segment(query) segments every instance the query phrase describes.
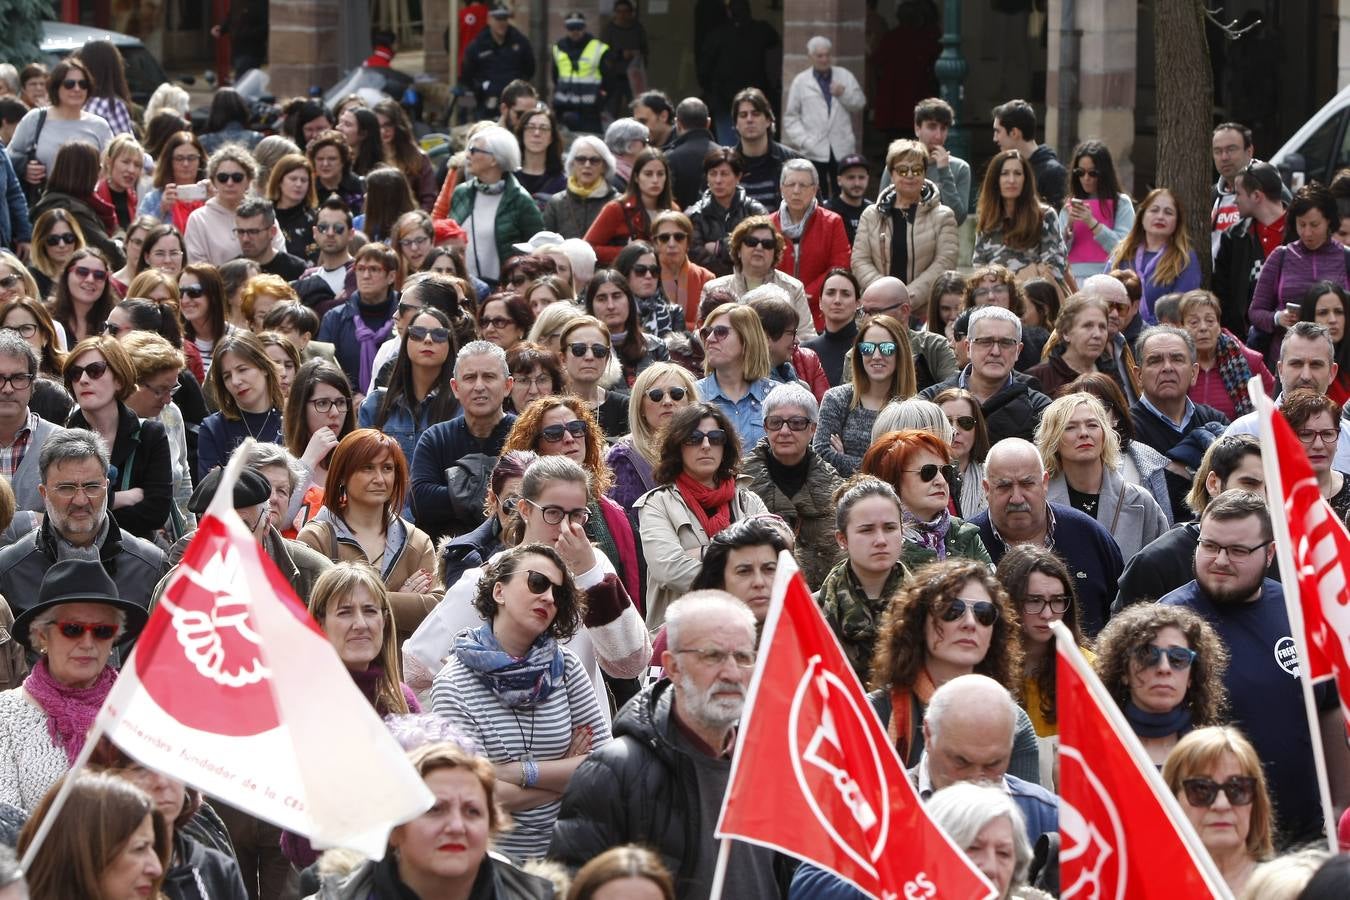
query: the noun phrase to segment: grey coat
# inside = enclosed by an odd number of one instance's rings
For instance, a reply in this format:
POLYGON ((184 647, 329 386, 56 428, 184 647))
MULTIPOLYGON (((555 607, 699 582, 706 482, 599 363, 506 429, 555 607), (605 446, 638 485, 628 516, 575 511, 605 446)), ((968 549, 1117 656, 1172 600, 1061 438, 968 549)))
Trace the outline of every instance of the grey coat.
POLYGON ((1135 439, 1124 452, 1127 461, 1138 473, 1138 484, 1149 492, 1162 510, 1169 527, 1173 524, 1172 501, 1168 488, 1165 473, 1168 459, 1152 447, 1135 439))
MULTIPOLYGON (((1158 503, 1147 490, 1124 480, 1118 471, 1107 469, 1104 476, 1095 518, 1114 538, 1120 550, 1122 558, 1127 562, 1143 547, 1168 530, 1168 522, 1158 503)), ((1070 506, 1067 482, 1061 472, 1049 481, 1047 501, 1070 506)))

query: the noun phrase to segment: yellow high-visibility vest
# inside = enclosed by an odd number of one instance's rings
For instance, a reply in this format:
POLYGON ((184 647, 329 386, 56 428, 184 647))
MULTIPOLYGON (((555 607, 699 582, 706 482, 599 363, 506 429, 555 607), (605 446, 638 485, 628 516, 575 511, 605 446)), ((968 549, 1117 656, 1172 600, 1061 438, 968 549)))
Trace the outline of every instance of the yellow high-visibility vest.
POLYGON ((596 105, 599 101, 600 90, 603 79, 600 63, 609 46, 598 39, 592 38, 574 63, 571 57, 556 44, 552 47, 554 60, 558 74, 554 97, 555 106, 583 107, 596 105))

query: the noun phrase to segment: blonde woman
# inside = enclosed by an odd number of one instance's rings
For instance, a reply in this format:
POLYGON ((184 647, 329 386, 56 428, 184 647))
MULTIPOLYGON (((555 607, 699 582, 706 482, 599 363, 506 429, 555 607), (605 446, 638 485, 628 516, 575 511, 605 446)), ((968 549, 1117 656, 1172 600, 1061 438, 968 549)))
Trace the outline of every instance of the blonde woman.
POLYGON ((625 509, 631 509, 633 501, 656 486, 652 471, 659 461, 659 433, 669 422, 678 410, 697 401, 697 389, 695 381, 686 368, 672 363, 658 362, 644 370, 635 380, 629 406, 629 434, 615 442, 606 456, 606 463, 613 472, 614 482, 607 495, 625 509))
POLYGON ((1120 443, 1104 405, 1091 393, 1075 392, 1054 400, 1044 411, 1035 434, 1035 442, 1050 480, 1047 495, 1048 502, 1068 505, 1094 518, 1114 537, 1124 559, 1130 559, 1142 548, 1168 529, 1168 521, 1158 503, 1148 491, 1123 479, 1120 470, 1122 459, 1120 443))
POLYGON ((94 196, 108 204, 115 217, 118 231, 126 232, 137 215, 138 202, 135 189, 144 170, 145 150, 131 133, 117 134, 103 150, 101 161, 101 172, 94 191, 94 196))
POLYGON ((699 399, 717 406, 730 419, 742 447, 751 448, 764 437, 763 402, 777 383, 768 377, 771 369, 767 338, 758 315, 752 308, 736 303, 726 303, 709 312, 700 333, 705 350, 704 367, 706 377, 697 382, 699 399))
POLYGON ((541 310, 529 332, 527 341, 536 344, 556 353, 561 351, 561 332, 574 320, 585 316, 584 312, 572 302, 550 303, 541 310))
POLYGON ((846 479, 860 468, 863 456, 872 442, 873 427, 879 413, 893 400, 904 400, 916 394, 917 384, 908 328, 892 317, 882 315, 865 320, 855 336, 851 353, 852 381, 827 390, 820 407, 820 423, 813 442, 814 449, 846 479))

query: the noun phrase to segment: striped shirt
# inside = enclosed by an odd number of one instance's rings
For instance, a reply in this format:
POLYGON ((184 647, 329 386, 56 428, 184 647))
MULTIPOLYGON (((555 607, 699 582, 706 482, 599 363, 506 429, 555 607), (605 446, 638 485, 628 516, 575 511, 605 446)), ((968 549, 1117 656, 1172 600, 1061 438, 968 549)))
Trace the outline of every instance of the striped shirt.
MULTIPOLYGON (((592 752, 611 741, 609 726, 599 707, 595 689, 577 656, 563 647, 564 667, 563 685, 556 687, 542 704, 514 709, 504 706, 477 675, 453 655, 435 679, 431 691, 433 712, 446 718, 483 748, 483 755, 496 765, 521 759, 528 748, 536 761, 563 760, 572 739, 573 729, 587 724, 592 729, 592 752)), ((530 809, 513 811, 514 827, 497 838, 495 849, 517 859, 538 859, 546 855, 561 799, 530 809)))
POLYGON ((24 458, 28 444, 33 432, 37 426, 37 415, 30 410, 26 423, 17 430, 13 442, 6 446, 0 444, 0 470, 8 479, 12 480, 24 458))

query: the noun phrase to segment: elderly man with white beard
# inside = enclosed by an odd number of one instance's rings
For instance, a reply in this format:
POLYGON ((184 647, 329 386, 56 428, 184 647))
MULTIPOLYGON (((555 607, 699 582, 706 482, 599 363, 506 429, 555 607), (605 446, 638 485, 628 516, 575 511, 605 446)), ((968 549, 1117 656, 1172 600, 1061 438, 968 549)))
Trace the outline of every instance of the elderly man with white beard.
MULTIPOLYGON (((725 591, 693 591, 670 605, 665 619, 668 648, 661 659, 667 678, 647 687, 624 707, 614 722, 615 741, 592 754, 574 773, 564 794, 547 857, 576 869, 608 848, 636 842, 657 851, 676 879, 676 895, 683 900, 701 900, 709 895, 719 844, 713 832, 729 779, 736 734, 756 658, 756 622, 748 606, 725 591)), ((772 852, 735 841, 729 860, 724 896, 764 898, 783 897, 784 887, 776 880, 772 852)))

